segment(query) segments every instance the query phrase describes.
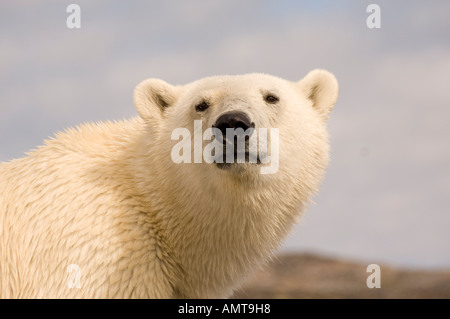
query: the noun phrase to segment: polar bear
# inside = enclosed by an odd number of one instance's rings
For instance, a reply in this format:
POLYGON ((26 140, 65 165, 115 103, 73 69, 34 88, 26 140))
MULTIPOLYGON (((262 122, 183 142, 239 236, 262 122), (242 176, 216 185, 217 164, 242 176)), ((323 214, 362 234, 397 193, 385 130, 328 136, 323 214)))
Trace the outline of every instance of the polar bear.
MULTIPOLYGON (((337 99, 338 87, 335 77, 325 70, 314 70, 296 83, 265 74, 208 77, 183 85, 175 86, 158 79, 147 79, 137 86, 133 97, 139 116, 126 121, 88 124, 58 134, 26 157, 0 164, 0 297, 5 298, 222 298, 230 296, 245 278, 274 253, 317 190, 327 165, 329 148, 326 120, 337 99), (277 151, 277 169, 269 174, 261 174, 261 168, 270 165, 259 160, 255 163, 245 158, 244 162, 177 162, 173 157, 174 149, 181 140, 173 137, 174 130, 184 128, 194 133, 194 126, 199 120, 202 130, 213 127, 221 129, 277 128, 277 141, 266 153, 277 151)), ((182 143, 194 152, 194 134, 182 143)), ((208 140, 201 140, 201 147, 206 146, 208 140)), ((268 130, 267 139, 274 138, 268 130)))

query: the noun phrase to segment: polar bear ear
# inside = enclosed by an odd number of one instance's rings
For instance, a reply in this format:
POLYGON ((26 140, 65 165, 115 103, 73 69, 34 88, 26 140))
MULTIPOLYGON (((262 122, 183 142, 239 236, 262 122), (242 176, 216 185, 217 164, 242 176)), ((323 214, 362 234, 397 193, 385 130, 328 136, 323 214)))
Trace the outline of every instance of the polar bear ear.
POLYGON ((314 108, 326 119, 337 101, 338 93, 338 82, 333 74, 325 70, 316 69, 310 72, 301 80, 297 84, 301 89, 307 98, 311 100, 314 108))
POLYGON ((158 79, 148 79, 141 82, 136 88, 134 92, 134 102, 139 115, 145 120, 161 120, 165 110, 176 102, 178 95, 177 87, 173 86, 162 80, 158 79))

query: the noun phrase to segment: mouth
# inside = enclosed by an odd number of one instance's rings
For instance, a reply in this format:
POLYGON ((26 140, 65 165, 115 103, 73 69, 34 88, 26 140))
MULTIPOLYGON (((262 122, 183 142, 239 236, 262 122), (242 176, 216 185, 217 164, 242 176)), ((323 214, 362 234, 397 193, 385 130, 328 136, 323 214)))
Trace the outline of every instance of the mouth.
POLYGON ((229 160, 227 161, 225 149, 223 155, 223 156, 221 161, 215 163, 218 168, 223 170, 227 170, 233 168, 231 167, 242 166, 243 164, 252 165, 257 165, 261 164, 261 161, 258 155, 259 154, 251 154, 251 153, 247 151, 243 153, 234 152, 233 155, 232 161, 229 160))

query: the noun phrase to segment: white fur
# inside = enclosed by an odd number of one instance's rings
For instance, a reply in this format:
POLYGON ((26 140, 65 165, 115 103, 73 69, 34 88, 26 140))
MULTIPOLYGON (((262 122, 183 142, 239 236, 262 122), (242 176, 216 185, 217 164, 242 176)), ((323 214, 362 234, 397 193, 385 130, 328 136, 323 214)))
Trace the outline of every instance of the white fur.
POLYGON ((0 164, 0 297, 5 298, 149 298, 209 298, 229 296, 249 273, 270 257, 280 244, 318 187, 328 161, 328 139, 325 120, 337 97, 337 81, 327 71, 313 71, 298 84, 263 74, 206 78, 183 86, 172 86, 160 80, 152 79, 142 82, 135 91, 135 103, 141 117, 126 121, 86 125, 60 133, 24 158, 0 164), (221 113, 231 110, 243 110, 249 114, 257 127, 280 128, 280 165, 277 174, 261 175, 256 164, 238 164, 232 170, 220 170, 213 164, 174 164, 170 158, 171 149, 176 142, 170 140, 172 129, 179 127, 192 128, 194 119, 203 119, 204 128, 210 127, 221 113), (79 265, 81 288, 69 288, 68 283, 72 276, 67 267, 71 264, 79 265), (264 92, 276 92, 280 99, 277 105, 266 104, 263 98, 264 92), (205 98, 212 106, 202 114, 195 112, 194 105, 205 98))

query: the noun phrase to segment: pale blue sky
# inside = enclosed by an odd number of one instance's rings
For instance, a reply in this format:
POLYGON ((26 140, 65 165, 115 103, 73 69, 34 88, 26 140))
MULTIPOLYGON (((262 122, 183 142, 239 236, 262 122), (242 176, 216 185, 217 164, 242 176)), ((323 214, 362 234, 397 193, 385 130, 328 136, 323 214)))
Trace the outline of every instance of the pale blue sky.
POLYGON ((85 122, 122 118, 137 115, 131 99, 134 86, 147 77, 157 77, 173 83, 185 83, 207 75, 265 72, 292 80, 299 80, 312 68, 325 68, 336 74, 340 84, 340 97, 329 123, 332 146, 332 162, 320 193, 302 222, 284 244, 283 250, 309 250, 374 262, 382 262, 411 267, 450 267, 450 151, 449 147, 450 89, 449 1, 377 1, 381 8, 381 29, 371 30, 366 27, 366 7, 373 1, 163 1, 76 1, 81 7, 81 30, 66 29, 66 6, 72 2, 57 1, 2 1, 0 5, 0 161, 21 156, 57 131, 85 122))

